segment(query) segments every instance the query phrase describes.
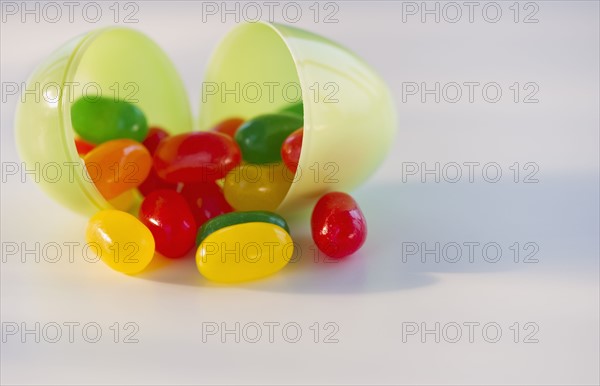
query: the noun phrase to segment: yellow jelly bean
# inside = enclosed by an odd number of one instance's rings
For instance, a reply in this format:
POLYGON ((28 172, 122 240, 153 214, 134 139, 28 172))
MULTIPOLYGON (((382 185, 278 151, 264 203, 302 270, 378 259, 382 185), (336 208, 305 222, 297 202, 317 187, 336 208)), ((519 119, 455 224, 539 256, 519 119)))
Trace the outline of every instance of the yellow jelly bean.
POLYGON ((135 203, 136 199, 136 193, 135 189, 130 189, 110 200, 109 199, 109 203, 116 209, 121 211, 128 212, 132 209, 135 203))
POLYGON ((225 179, 223 189, 224 195, 228 203, 234 208, 239 211, 254 211, 258 210, 269 211, 275 211, 287 193, 294 177, 294 173, 289 171, 282 162, 277 164, 245 164, 237 167, 228 173, 225 179))
POLYGON ((259 222, 251 222, 226 227, 213 232, 201 242, 196 254, 196 262, 199 272, 208 279, 216 282, 231 283, 253 280, 268 276, 282 269, 291 259, 294 247, 291 237, 284 229, 271 223, 259 222))
POLYGON ((104 210, 97 213, 89 220, 86 232, 86 240, 90 248, 96 251, 102 261, 115 270, 128 274, 132 274, 140 272, 149 264, 153 257, 155 248, 154 238, 148 228, 132 215, 118 210, 104 210))

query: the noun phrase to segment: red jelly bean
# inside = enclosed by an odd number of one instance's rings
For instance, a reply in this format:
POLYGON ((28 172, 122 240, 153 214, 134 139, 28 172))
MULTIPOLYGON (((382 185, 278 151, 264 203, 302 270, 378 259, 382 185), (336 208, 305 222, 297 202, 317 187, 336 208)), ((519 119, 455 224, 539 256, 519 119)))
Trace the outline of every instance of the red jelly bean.
POLYGON ((295 173, 297 169, 301 151, 302 146, 303 132, 303 127, 291 133, 283 143, 281 151, 282 160, 288 168, 291 171, 295 173))
POLYGON ((149 173, 148 177, 144 181, 143 183, 138 186, 138 189, 143 196, 147 196, 155 190, 164 189, 176 190, 177 186, 177 183, 171 183, 164 180, 159 177, 153 167, 149 173))
POLYGON ((76 148, 79 155, 81 156, 85 155, 95 148, 95 145, 84 140, 80 138, 76 138, 75 141, 76 148))
POLYGON ((195 218, 197 226, 199 227, 209 220, 217 216, 227 213, 232 212, 233 208, 229 205, 224 196, 222 189, 214 182, 206 183, 186 184, 181 191, 181 195, 186 199, 195 218))
POLYGON ((197 229, 194 218, 186 201, 180 194, 172 190, 158 190, 149 194, 144 200, 141 205, 139 213, 140 221, 148 227, 154 238, 157 251, 164 256, 172 258, 183 256, 195 245, 195 241, 197 229))
POLYGON ((363 244, 366 239, 367 233, 367 227, 366 220, 358 205, 350 195, 340 192, 332 192, 326 194, 319 199, 313 211, 311 220, 312 236, 314 241, 320 250, 328 256, 335 258, 342 258, 356 252, 363 244))
MULTIPOLYGON (((169 189, 174 190, 178 187, 176 183, 170 183, 160 178, 154 169, 152 168, 147 178, 137 189, 145 196, 156 190, 163 189, 169 189)), ((147 148, 151 155, 155 154, 156 149, 161 141, 169 136, 168 132, 159 127, 151 127, 143 143, 143 145, 147 148)))
POLYGON ((219 132, 227 135, 234 138, 238 128, 246 121, 240 118, 231 118, 223 121, 218 124, 212 128, 212 131, 219 132))
POLYGON ((236 142, 230 137, 224 134, 213 132, 194 132, 169 137, 161 141, 154 155, 154 167, 160 177, 169 182, 178 182, 189 183, 214 181, 224 177, 231 170, 241 162, 241 152, 236 142))
POLYGON ((165 130, 159 127, 151 127, 149 130, 147 135, 142 144, 147 148, 151 155, 154 154, 161 140, 168 137, 170 135, 165 130))

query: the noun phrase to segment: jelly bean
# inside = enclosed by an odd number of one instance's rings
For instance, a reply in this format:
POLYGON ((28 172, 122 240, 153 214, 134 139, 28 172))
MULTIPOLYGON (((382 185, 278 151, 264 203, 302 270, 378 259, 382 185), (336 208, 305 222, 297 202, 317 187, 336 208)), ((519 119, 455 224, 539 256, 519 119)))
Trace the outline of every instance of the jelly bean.
POLYGON ((100 145, 86 155, 84 159, 89 176, 105 199, 109 200, 114 198, 129 189, 135 188, 145 180, 149 173, 152 166, 152 159, 148 151, 142 144, 129 139, 121 139, 107 142, 100 145))
POLYGON ((241 282, 258 279, 272 274, 282 269, 292 258, 294 247, 291 237, 284 229, 271 223, 258 222, 234 225, 222 228, 214 232, 201 242, 196 253, 196 262, 199 272, 208 279, 216 282, 229 283, 241 282))
POLYGON ((155 168, 151 168, 149 173, 145 180, 138 187, 139 192, 144 196, 146 196, 152 192, 156 190, 163 189, 167 189, 176 190, 178 183, 170 183, 160 178, 154 169, 155 168))
POLYGON ((285 164, 289 170, 295 173, 297 169, 299 161, 302 146, 303 134, 303 130, 302 128, 295 131, 288 136, 284 142, 281 149, 281 153, 282 159, 285 164))
MULTIPOLYGON (((148 177, 138 187, 139 192, 144 196, 146 196, 152 192, 159 189, 170 189, 174 190, 177 188, 177 184, 164 181, 159 177, 154 168, 151 168, 148 177)), ((151 127, 148 132, 147 137, 144 139, 143 144, 149 151, 150 155, 154 154, 161 140, 169 136, 168 132, 159 127, 151 127)))
POLYGON ((128 212, 132 209, 135 204, 136 200, 136 196, 135 189, 130 189, 110 200, 109 201, 112 207, 116 209, 121 211, 128 212))
POLYGON ((147 148, 151 155, 153 155, 161 140, 169 136, 168 132, 159 127, 151 127, 149 130, 147 135, 143 142, 144 146, 147 148))
POLYGON ((232 212, 233 208, 229 205, 224 196, 221 187, 212 181, 207 183, 185 184, 181 191, 181 195, 186 199, 198 226, 203 225, 206 221, 223 214, 232 212))
POLYGON ((303 126, 303 122, 301 118, 288 114, 270 114, 260 116, 244 123, 237 131, 235 138, 241 149, 243 158, 246 162, 258 164, 281 162, 281 148, 284 141, 293 131, 303 126))
POLYGON ((151 261, 154 255, 155 244, 151 232, 135 217, 131 214, 116 210, 104 210, 97 213, 89 220, 86 232, 86 241, 91 250, 95 249, 101 260, 114 270, 128 274, 134 274, 142 271, 151 261))
POLYGON ((110 140, 119 139, 131 139, 141 143, 147 135, 148 129, 145 115, 137 106, 125 101, 117 100, 110 98, 92 98, 84 97, 77 100, 71 107, 71 117, 73 128, 78 135, 87 141, 95 144, 99 144, 110 140))
POLYGON ((246 120, 239 118, 231 118, 221 122, 215 126, 210 130, 228 135, 234 139, 236 133, 238 129, 246 120))
POLYGON ((240 150, 235 141, 227 135, 213 132, 195 132, 168 137, 161 142, 154 155, 154 166, 159 176, 169 182, 180 182, 189 183, 214 181, 223 177, 241 161, 241 155, 240 150))
POLYGON ((284 218, 272 212, 262 211, 248 211, 246 212, 235 212, 221 215, 210 220, 203 224, 198 231, 196 242, 197 246, 208 236, 218 230, 226 227, 244 223, 257 222, 262 222, 274 224, 284 229, 289 234, 289 228, 284 218))
POLYGON ((139 215, 140 221, 147 226, 154 238, 156 245, 156 250, 161 254, 167 257, 174 258, 183 256, 193 247, 197 229, 194 218, 186 201, 180 194, 172 190, 158 190, 149 194, 144 200, 140 208, 139 215))
POLYGON ((351 254, 358 250, 366 240, 367 232, 367 227, 366 220, 358 205, 350 195, 340 192, 330 192, 321 197, 314 208, 311 220, 312 236, 315 243, 320 250, 328 256, 335 258, 342 258, 351 254))
POLYGON ((274 211, 279 205, 287 193, 294 177, 292 173, 281 163, 277 164, 266 164, 262 165, 250 164, 245 164, 238 167, 233 170, 226 176, 223 189, 226 200, 233 208, 239 211, 252 211, 257 210, 274 211))
POLYGON ((280 110, 281 113, 286 113, 295 115, 301 117, 302 119, 304 114, 303 107, 303 103, 301 102, 297 102, 299 103, 292 104, 280 110))
POLYGON ((75 141, 76 150, 80 156, 84 156, 85 155, 95 148, 95 145, 85 141, 84 140, 80 138, 76 138, 75 141))

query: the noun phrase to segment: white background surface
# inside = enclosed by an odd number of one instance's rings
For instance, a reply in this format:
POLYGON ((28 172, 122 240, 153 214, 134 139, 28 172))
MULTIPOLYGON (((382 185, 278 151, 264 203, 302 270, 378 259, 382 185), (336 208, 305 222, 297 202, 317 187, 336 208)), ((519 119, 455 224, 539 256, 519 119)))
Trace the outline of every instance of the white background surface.
MULTIPOLYGON (((598 2, 537 1, 539 23, 514 23, 511 2, 500 2, 503 13, 497 24, 483 20, 480 3, 470 24, 465 6, 459 23, 420 21, 418 14, 402 21, 403 2, 338 1, 337 24, 315 23, 308 7, 314 2, 301 2, 304 16, 296 25, 318 32, 347 46, 371 63, 388 83, 396 98, 399 115, 398 135, 391 154, 373 178, 354 193, 369 222, 369 239, 361 251, 342 263, 313 263, 307 219, 291 221, 294 238, 303 245, 304 258, 268 280, 228 288, 207 283, 196 271, 193 260, 181 261, 133 278, 118 274, 101 264, 86 263, 81 257, 85 219, 55 204, 28 180, 4 174, 4 164, 18 161, 13 136, 13 115, 18 96, 3 94, 1 118, 2 180, 1 203, 1 316, 4 330, 10 324, 63 324, 63 337, 57 344, 19 333, 5 338, 1 350, 1 380, 3 384, 315 384, 599 384, 598 150, 599 114, 599 7, 598 2), (478 93, 473 104, 464 97, 459 103, 422 101, 415 95, 403 102, 402 83, 498 82, 504 94, 498 103, 487 103, 478 93), (478 171, 472 184, 465 177, 457 184, 403 175, 402 166, 414 161, 432 168, 435 162, 497 162, 504 172, 499 183, 487 183, 478 171), (403 243, 499 243, 503 254, 496 264, 485 262, 478 248, 472 264, 464 247, 462 260, 452 263, 409 255, 403 262, 403 243), (236 343, 234 335, 202 337, 202 325, 212 322, 234 328, 236 322, 263 324, 261 341, 250 344, 254 329, 236 343), (62 256, 58 263, 35 262, 35 254, 5 254, 9 244, 32 249, 53 242, 60 244, 62 256), (456 330, 449 328, 436 344, 434 334, 403 337, 403 325, 425 323, 431 330, 437 321, 441 326, 462 325, 462 339, 450 344, 456 330), (515 183, 509 165, 530 162, 539 166, 538 183, 515 183), (537 263, 513 263, 511 244, 531 242, 538 246, 537 263), (536 82, 538 103, 514 103, 509 85, 536 82), (111 324, 131 322, 139 326, 136 343, 115 343, 111 324), (86 343, 80 327, 89 322, 99 323, 103 335, 98 343, 86 343), (303 334, 298 343, 288 343, 294 330, 284 337, 280 326, 297 322, 303 334), (484 337, 480 326, 496 322, 503 332, 497 343, 486 342, 495 336, 493 328, 484 337), (536 343, 525 343, 525 322, 537 326, 536 343), (336 343, 324 343, 327 322, 337 325, 336 343), (70 344, 65 322, 80 323, 70 344), (270 343, 265 322, 280 323, 270 343), (66 242, 76 242, 74 263, 69 261, 66 242), (479 323, 470 343, 465 322, 479 323), (319 322, 321 331, 317 344, 310 326, 319 322), (518 343, 509 327, 520 322, 518 343)), ((201 2, 140 1, 135 27, 156 40, 172 59, 183 77, 196 113, 203 73, 209 53, 235 22, 211 17, 203 24, 201 2)), ((98 23, 88 23, 76 14, 76 22, 21 22, 18 16, 9 16, 1 23, 1 82, 23 82, 38 63, 70 37, 111 22, 110 3, 101 3, 106 16, 98 23)))

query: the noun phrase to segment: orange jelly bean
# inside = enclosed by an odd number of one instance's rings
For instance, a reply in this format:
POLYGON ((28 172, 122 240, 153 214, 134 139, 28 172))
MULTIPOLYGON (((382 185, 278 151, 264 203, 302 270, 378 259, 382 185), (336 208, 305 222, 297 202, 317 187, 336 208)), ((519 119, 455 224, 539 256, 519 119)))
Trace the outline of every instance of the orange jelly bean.
POLYGON ((83 158, 90 178, 105 199, 110 200, 118 196, 128 190, 138 187, 147 177, 152 167, 152 159, 150 153, 143 144, 129 139, 119 139, 106 142, 98 146, 91 151, 83 158))
POLYGON ((240 126, 245 122, 244 119, 238 118, 231 118, 223 121, 218 124, 210 130, 218 132, 228 135, 233 138, 234 138, 237 131, 240 126))

